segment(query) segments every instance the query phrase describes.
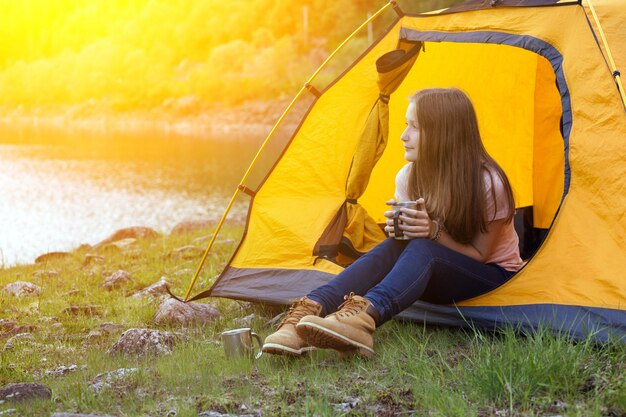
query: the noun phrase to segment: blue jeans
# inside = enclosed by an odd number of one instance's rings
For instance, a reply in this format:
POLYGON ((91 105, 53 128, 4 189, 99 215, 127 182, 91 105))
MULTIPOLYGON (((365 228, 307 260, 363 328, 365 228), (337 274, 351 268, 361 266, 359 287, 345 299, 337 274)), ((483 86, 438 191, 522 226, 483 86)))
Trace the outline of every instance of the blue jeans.
POLYGON ((440 304, 449 304, 476 296, 492 290, 507 281, 515 272, 509 271, 495 264, 484 264, 430 240, 424 239, 414 239, 406 241, 389 238, 361 257, 330 281, 309 293, 307 297, 321 304, 325 315, 334 312, 343 301, 343 296, 352 292, 369 300, 380 316, 377 327, 419 300, 440 304))

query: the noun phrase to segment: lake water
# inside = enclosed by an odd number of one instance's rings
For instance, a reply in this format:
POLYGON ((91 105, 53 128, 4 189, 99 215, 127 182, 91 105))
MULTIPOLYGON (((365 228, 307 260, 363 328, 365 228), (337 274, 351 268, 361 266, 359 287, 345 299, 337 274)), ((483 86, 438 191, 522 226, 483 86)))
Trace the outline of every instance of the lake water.
MULTIPOLYGON (((83 243, 95 244, 122 227, 147 226, 161 232, 168 232, 180 221, 191 218, 220 218, 231 196, 262 141, 263 137, 245 138, 225 137, 215 138, 184 136, 155 132, 136 134, 112 134, 33 129, 22 130, 0 126, 0 267, 32 262, 42 252, 70 250, 83 243)), ((236 205, 231 213, 235 216, 245 216, 246 206, 236 205)))

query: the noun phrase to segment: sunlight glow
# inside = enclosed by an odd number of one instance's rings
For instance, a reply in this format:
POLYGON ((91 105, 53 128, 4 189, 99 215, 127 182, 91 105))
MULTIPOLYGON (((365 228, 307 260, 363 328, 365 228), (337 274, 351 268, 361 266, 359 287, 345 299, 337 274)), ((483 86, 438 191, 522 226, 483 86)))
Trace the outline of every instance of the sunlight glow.
POLYGON ((367 11, 374 11, 384 2, 371 0, 361 2, 317 0, 295 2, 284 0, 208 0, 186 1, 146 0, 0 0, 0 92, 0 107, 44 108, 56 105, 81 105, 75 111, 88 113, 96 108, 119 111, 160 106, 182 112, 196 112, 207 103, 218 101, 233 104, 252 97, 265 98, 283 94, 292 94, 328 54, 328 43, 332 47, 364 19, 367 11), (303 15, 304 7, 311 20, 305 25, 303 15))

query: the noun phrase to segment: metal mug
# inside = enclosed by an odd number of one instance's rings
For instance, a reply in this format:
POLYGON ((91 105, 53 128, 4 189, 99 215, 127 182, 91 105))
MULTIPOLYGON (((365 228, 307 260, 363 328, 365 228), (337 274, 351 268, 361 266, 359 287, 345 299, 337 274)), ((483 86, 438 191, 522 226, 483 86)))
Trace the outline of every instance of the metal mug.
POLYGON ((399 210, 404 207, 416 210, 418 209, 417 201, 404 201, 402 202, 394 202, 391 206, 394 213, 393 219, 394 231, 394 238, 398 240, 410 240, 411 238, 404 235, 402 231, 399 226, 402 222, 398 217, 403 213, 399 210))
POLYGON ((262 344, 261 338, 249 328, 238 328, 240 329, 229 330, 222 333, 221 337, 226 356, 231 358, 252 355, 253 351, 253 347, 252 338, 255 338, 258 344, 259 352, 255 355, 255 359, 261 358, 262 352, 261 350, 262 344))

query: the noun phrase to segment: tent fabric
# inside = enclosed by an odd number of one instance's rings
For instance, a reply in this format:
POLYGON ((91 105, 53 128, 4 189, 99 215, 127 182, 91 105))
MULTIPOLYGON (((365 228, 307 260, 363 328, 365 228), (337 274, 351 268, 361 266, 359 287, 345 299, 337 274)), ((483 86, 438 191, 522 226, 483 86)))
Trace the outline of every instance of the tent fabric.
POLYGON ((351 164, 346 186, 346 201, 341 207, 337 216, 335 216, 316 245, 314 254, 335 257, 341 240, 344 236, 357 253, 364 253, 372 249, 385 237, 383 232, 357 201, 366 190, 372 170, 382 155, 387 144, 389 129, 389 115, 388 102, 390 96, 402 82, 418 57, 422 42, 410 42, 405 38, 401 38, 399 48, 383 55, 376 61, 379 95, 367 117, 363 130, 357 144, 351 164))
MULTIPOLYGON (((400 317, 437 324, 464 325, 492 328, 507 325, 532 328, 542 325, 580 337, 590 334, 600 340, 626 336, 626 113, 605 56, 606 50, 598 41, 596 24, 588 17, 586 6, 571 2, 505 0, 490 8, 485 2, 470 2, 476 10, 400 16, 379 39, 318 97, 251 201, 245 235, 234 256, 208 293, 219 296, 285 305, 343 271, 342 264, 314 255, 315 244, 346 203, 346 186, 364 125, 379 96, 375 60, 396 48, 400 39, 424 42, 424 49, 389 100, 389 140, 373 169, 358 200, 364 214, 380 225, 384 220, 385 201, 393 197, 395 174, 404 164, 399 138, 409 95, 420 88, 456 86, 467 92, 475 106, 485 147, 504 169, 512 183, 517 207, 533 207, 535 226, 549 230, 545 240, 523 269, 505 284, 488 293, 448 307, 418 302, 400 317)), ((593 0, 618 67, 625 65, 626 35, 622 0, 593 0)))

